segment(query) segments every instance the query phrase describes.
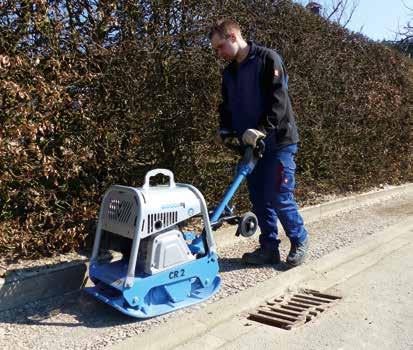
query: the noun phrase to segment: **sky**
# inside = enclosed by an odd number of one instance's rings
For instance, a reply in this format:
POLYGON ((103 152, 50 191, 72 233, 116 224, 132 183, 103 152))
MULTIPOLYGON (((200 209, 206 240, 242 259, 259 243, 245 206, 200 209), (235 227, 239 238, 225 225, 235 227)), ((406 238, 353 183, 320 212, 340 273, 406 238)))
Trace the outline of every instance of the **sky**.
MULTIPOLYGON (((348 3, 356 2, 358 4, 352 17, 346 28, 357 32, 361 32, 365 35, 374 40, 396 40, 396 32, 410 21, 413 26, 413 0, 348 0, 348 3), (411 9, 410 11, 407 7, 411 9)), ((331 8, 332 4, 337 2, 337 0, 319 0, 318 2, 325 8, 331 8)), ((297 0, 298 3, 307 4, 308 0, 297 0)))

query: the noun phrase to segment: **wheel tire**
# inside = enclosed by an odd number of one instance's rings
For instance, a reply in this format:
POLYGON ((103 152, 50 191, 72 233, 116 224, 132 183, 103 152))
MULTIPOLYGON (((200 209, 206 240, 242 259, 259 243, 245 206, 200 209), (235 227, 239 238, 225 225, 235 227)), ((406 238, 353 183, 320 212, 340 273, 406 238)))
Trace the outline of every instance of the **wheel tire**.
POLYGON ((243 215, 238 225, 238 233, 242 236, 247 238, 252 236, 256 233, 258 226, 258 222, 257 218, 255 214, 251 212, 248 212, 243 215))

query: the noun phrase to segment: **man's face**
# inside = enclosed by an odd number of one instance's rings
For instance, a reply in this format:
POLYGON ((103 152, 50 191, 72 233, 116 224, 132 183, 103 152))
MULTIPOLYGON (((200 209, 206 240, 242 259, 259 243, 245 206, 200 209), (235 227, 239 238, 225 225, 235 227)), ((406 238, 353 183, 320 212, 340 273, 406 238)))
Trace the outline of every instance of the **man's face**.
POLYGON ((219 57, 227 61, 232 61, 235 57, 237 53, 237 49, 236 40, 235 34, 231 33, 225 37, 221 37, 217 32, 211 37, 211 44, 218 57, 219 57))

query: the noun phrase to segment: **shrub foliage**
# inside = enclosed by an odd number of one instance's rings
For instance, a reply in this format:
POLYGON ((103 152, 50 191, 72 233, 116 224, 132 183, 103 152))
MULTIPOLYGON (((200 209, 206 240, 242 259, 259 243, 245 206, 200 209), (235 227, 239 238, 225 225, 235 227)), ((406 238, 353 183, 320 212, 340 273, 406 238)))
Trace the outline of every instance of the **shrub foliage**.
MULTIPOLYGON (((84 248, 93 232, 102 194, 112 183, 141 186, 145 172, 156 167, 165 167, 174 171, 177 181, 194 184, 204 193, 209 203, 217 203, 231 178, 237 157, 211 142, 217 126, 217 106, 219 102, 222 65, 213 55, 207 39, 208 27, 216 19, 229 14, 240 22, 245 37, 275 49, 284 57, 290 76, 290 91, 299 126, 301 139, 297 173, 299 186, 297 196, 300 201, 309 201, 315 194, 367 189, 383 183, 394 184, 412 180, 412 64, 396 52, 324 20, 287 1, 258 0, 245 2, 228 1, 70 0, 4 0, 0 6, 0 250, 3 256, 32 258, 84 248)), ((236 199, 241 210, 248 207, 247 195, 244 189, 236 199)))

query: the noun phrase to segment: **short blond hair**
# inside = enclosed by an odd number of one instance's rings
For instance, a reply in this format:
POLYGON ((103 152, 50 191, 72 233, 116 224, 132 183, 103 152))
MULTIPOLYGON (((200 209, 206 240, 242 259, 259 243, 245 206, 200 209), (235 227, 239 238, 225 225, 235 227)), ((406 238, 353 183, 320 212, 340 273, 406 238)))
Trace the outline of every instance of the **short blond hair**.
POLYGON ((210 29, 209 36, 210 40, 212 38, 214 34, 218 34, 220 37, 224 38, 229 34, 231 30, 235 30, 239 32, 240 32, 240 25, 235 20, 229 19, 221 19, 223 20, 218 20, 210 29))

